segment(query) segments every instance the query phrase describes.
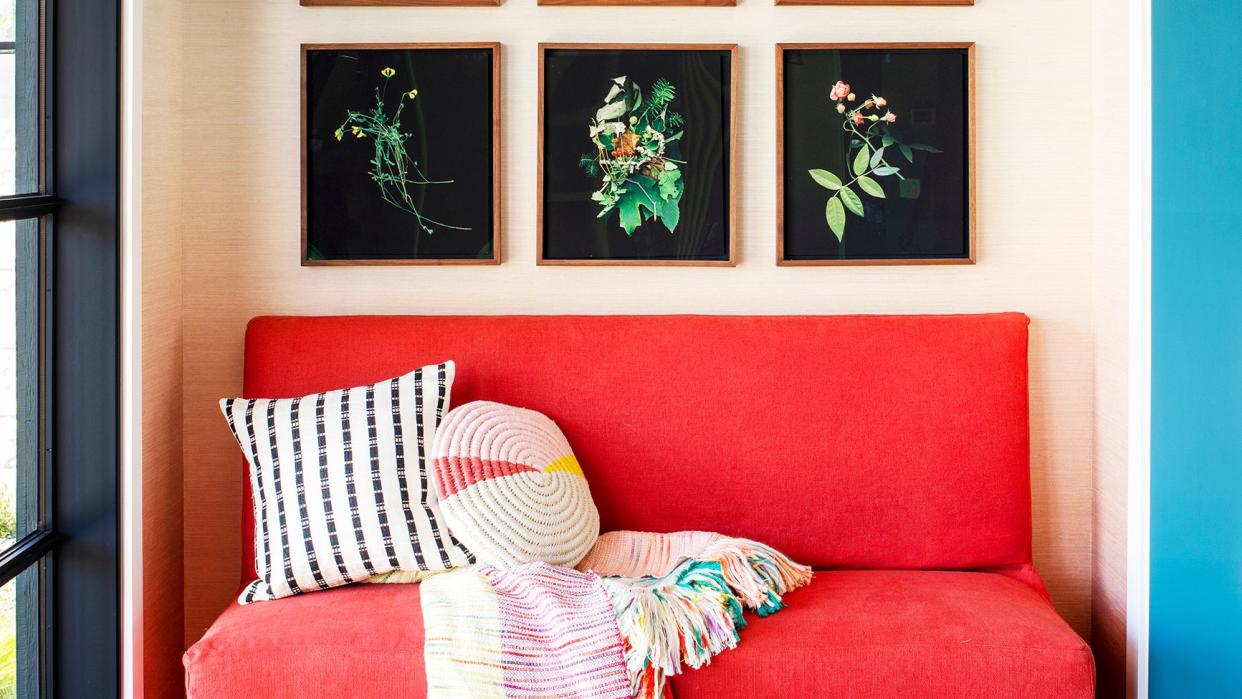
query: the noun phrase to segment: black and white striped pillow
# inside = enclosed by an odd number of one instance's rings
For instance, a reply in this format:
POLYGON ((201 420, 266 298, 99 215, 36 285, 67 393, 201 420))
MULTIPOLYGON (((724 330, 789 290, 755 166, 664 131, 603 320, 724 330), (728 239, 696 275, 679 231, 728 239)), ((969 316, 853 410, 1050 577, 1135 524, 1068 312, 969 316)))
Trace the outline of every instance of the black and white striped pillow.
POLYGON ((222 399, 221 408, 250 465, 251 492, 255 515, 256 568, 259 579, 246 586, 238 600, 242 603, 280 598, 343 585, 395 570, 439 571, 472 563, 474 558, 443 526, 437 496, 428 475, 426 454, 448 405, 455 365, 450 361, 375 384, 287 399, 222 399))

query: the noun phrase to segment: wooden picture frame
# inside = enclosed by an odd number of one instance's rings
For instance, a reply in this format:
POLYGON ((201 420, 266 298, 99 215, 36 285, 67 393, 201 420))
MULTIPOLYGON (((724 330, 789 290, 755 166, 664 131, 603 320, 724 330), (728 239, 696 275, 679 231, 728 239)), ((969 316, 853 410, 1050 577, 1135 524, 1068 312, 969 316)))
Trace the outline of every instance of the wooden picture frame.
POLYGON ((916 6, 971 6, 975 5, 975 0, 774 0, 774 5, 799 6, 813 5, 830 6, 899 6, 903 7, 916 6))
POLYGON ((778 266, 862 266, 885 265, 972 265, 976 263, 977 249, 976 134, 975 42, 898 42, 894 43, 794 43, 776 44, 776 260, 778 266), (964 185, 968 200, 964 214, 966 233, 967 254, 963 257, 901 258, 786 259, 786 210, 785 159, 786 94, 785 53, 791 51, 909 50, 941 50, 965 51, 966 60, 966 142, 965 146, 966 178, 964 185))
POLYGON ((300 5, 306 7, 361 7, 365 6, 380 7, 394 7, 411 6, 428 7, 432 6, 455 7, 500 6, 502 0, 300 0, 300 5))
POLYGON ((737 261, 738 199, 737 175, 738 93, 739 86, 738 45, 726 43, 539 43, 539 48, 537 195, 537 266, 689 266, 734 267, 737 261), (647 259, 555 258, 546 256, 545 205, 545 161, 547 104, 546 81, 547 56, 549 52, 558 50, 607 51, 698 51, 727 52, 729 57, 728 118, 728 166, 724 168, 728 201, 725 209, 728 220, 724 231, 728 237, 726 259, 712 260, 680 259, 647 259))
POLYGON ((423 43, 309 43, 300 45, 301 94, 300 135, 299 143, 301 167, 301 266, 386 265, 404 266, 433 265, 500 265, 503 260, 503 203, 502 174, 503 166, 501 116, 502 44, 498 42, 427 42, 423 43), (310 148, 308 143, 309 107, 308 61, 311 51, 368 51, 390 51, 486 50, 491 52, 490 87, 491 112, 490 116, 491 200, 491 256, 472 258, 390 258, 310 259, 308 241, 309 220, 310 216, 308 162, 310 148))
POLYGON ((737 5, 737 0, 538 0, 538 5, 545 6, 635 6, 648 7, 652 6, 687 7, 731 7, 737 5))

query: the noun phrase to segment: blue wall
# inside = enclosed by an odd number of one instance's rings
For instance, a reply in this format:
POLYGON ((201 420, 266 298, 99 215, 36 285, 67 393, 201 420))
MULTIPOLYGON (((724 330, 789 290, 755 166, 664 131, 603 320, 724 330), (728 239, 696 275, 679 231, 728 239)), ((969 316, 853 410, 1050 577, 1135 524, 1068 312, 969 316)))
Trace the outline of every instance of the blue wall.
POLYGON ((1242 0, 1152 0, 1153 52, 1152 464, 1150 689, 1152 698, 1242 697, 1242 0))

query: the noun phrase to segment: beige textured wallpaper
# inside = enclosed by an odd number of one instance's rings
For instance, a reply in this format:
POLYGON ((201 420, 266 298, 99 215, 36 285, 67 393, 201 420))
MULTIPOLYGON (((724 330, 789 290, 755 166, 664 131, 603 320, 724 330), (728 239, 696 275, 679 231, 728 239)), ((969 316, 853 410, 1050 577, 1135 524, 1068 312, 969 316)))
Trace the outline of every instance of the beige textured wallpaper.
POLYGON ((980 0, 974 8, 773 7, 768 0, 744 0, 735 8, 539 8, 533 0, 507 0, 500 8, 300 8, 295 0, 185 0, 181 36, 184 57, 178 89, 184 100, 182 137, 184 353, 185 636, 192 643, 236 592, 240 495, 238 456, 214 402, 240 388, 242 331, 248 317, 269 313, 671 313, 783 313, 1024 311, 1032 316, 1031 367, 1035 556, 1059 609, 1083 635, 1089 633, 1092 560, 1093 366, 1093 136, 1092 3, 1079 0, 980 0), (303 268, 299 266, 299 42, 503 41, 505 264, 495 268, 303 268), (695 41, 740 43, 739 167, 740 187, 739 266, 732 269, 535 268, 537 45, 540 41, 695 41), (778 42, 962 40, 978 42, 978 265, 971 267, 779 268, 774 265, 774 44, 778 42))
POLYGON ((184 683, 180 659, 184 638, 184 590, 181 577, 173 573, 183 568, 182 377, 182 211, 181 184, 183 164, 181 130, 182 106, 180 32, 183 9, 176 3, 147 2, 143 6, 143 60, 139 68, 144 84, 142 107, 143 129, 141 133, 142 208, 138 214, 143 232, 141 253, 142 293, 142 483, 143 581, 142 638, 143 642, 142 683, 147 697, 174 697, 181 693, 184 683))

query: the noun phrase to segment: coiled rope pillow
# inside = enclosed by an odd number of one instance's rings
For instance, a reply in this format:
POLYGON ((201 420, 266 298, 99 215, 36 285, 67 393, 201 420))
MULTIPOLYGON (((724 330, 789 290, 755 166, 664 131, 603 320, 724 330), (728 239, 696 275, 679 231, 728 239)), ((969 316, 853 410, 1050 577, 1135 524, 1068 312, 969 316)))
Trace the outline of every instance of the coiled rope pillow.
POLYGON ((479 561, 502 568, 538 561, 572 568, 593 546, 599 534, 599 516, 585 477, 563 433, 552 420, 539 412, 478 400, 453 409, 444 418, 436 434, 432 455, 432 469, 446 522, 452 534, 473 552, 479 561))

